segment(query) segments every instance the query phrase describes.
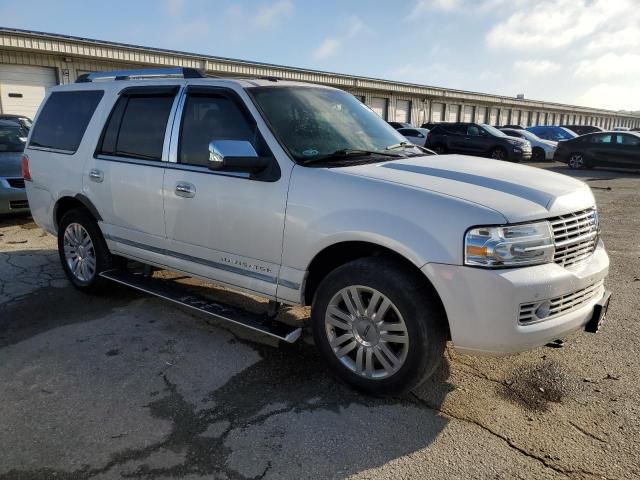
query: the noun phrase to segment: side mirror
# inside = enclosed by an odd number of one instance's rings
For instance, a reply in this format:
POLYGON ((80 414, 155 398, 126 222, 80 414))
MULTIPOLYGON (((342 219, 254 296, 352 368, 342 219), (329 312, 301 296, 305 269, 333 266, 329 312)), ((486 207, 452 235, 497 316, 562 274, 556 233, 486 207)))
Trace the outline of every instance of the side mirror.
POLYGON ((212 170, 221 170, 237 172, 256 173, 268 167, 271 160, 269 157, 260 157, 258 155, 250 142, 241 140, 214 140, 209 143, 209 157, 208 168, 212 170))

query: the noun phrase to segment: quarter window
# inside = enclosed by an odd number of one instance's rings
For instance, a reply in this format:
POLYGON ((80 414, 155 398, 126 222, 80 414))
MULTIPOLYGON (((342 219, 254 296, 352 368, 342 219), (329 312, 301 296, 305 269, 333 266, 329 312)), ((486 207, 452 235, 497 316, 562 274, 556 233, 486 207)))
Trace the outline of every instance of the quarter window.
POLYGON ((175 94, 148 95, 130 95, 124 94, 118 101, 113 110, 104 133, 100 153, 108 155, 129 157, 147 160, 161 160, 167 123, 173 103, 175 94))
POLYGON ((32 135, 29 146, 55 149, 73 153, 78 149, 88 124, 92 117, 98 104, 103 96, 103 91, 92 91, 55 92, 50 95, 39 116, 32 135))
POLYGON ((244 111, 233 98, 223 94, 199 94, 195 95, 188 95, 184 109, 179 147, 179 163, 204 166, 208 164, 209 153, 208 146, 211 141, 220 140, 237 140, 250 142, 259 156, 270 156, 268 149, 258 130, 254 121, 249 117, 249 113, 244 111))

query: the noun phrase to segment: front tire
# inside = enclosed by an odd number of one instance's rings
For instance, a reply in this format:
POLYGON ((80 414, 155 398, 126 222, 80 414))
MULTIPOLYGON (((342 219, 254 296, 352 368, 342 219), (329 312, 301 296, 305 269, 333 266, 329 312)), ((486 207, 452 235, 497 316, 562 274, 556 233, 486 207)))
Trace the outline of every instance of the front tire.
POLYGON ((505 161, 508 160, 508 156, 507 152, 504 148, 500 147, 494 147, 490 152, 490 157, 493 159, 505 161))
POLYGON ((575 152, 571 154, 569 158, 568 163, 569 168, 574 169, 581 169, 586 167, 586 163, 585 163, 583 154, 578 152, 575 152))
POLYGON ((320 284, 314 298, 312 309, 312 325, 315 343, 334 372, 343 380, 357 389, 372 394, 387 394, 404 392, 412 389, 431 376, 441 361, 447 338, 446 318, 436 293, 414 272, 388 259, 370 257, 353 261, 334 270, 320 284))
POLYGON ((58 228, 58 250, 63 269, 67 277, 74 287, 84 292, 95 292, 105 285, 105 280, 99 276, 100 272, 110 269, 113 263, 113 258, 95 221, 91 215, 82 209, 74 209, 64 214, 58 228))
POLYGON ((545 150, 539 147, 534 147, 532 151, 532 161, 537 162, 542 162, 546 160, 546 155, 545 150))

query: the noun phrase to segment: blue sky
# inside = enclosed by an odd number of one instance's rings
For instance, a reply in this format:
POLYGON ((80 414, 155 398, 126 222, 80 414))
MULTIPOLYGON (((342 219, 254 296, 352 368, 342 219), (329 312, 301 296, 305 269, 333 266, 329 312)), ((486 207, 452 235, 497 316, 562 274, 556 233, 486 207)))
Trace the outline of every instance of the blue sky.
POLYGON ((214 55, 507 95, 524 94, 529 98, 615 109, 640 110, 640 0, 409 0, 405 1, 327 0, 306 1, 284 0, 134 0, 86 1, 0 0, 0 25, 214 55))

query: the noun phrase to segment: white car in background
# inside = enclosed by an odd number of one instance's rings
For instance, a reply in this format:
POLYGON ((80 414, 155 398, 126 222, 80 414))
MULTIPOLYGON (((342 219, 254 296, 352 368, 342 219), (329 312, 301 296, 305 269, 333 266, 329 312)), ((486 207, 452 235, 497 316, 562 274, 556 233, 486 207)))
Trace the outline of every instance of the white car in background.
POLYGON ((533 133, 523 129, 506 128, 499 129, 509 136, 524 139, 530 142, 532 147, 532 161, 552 161, 558 144, 556 141, 546 140, 539 137, 533 133))
POLYGON ((397 131, 413 144, 420 146, 426 146, 427 137, 429 130, 425 128, 401 128, 397 130, 397 131))

